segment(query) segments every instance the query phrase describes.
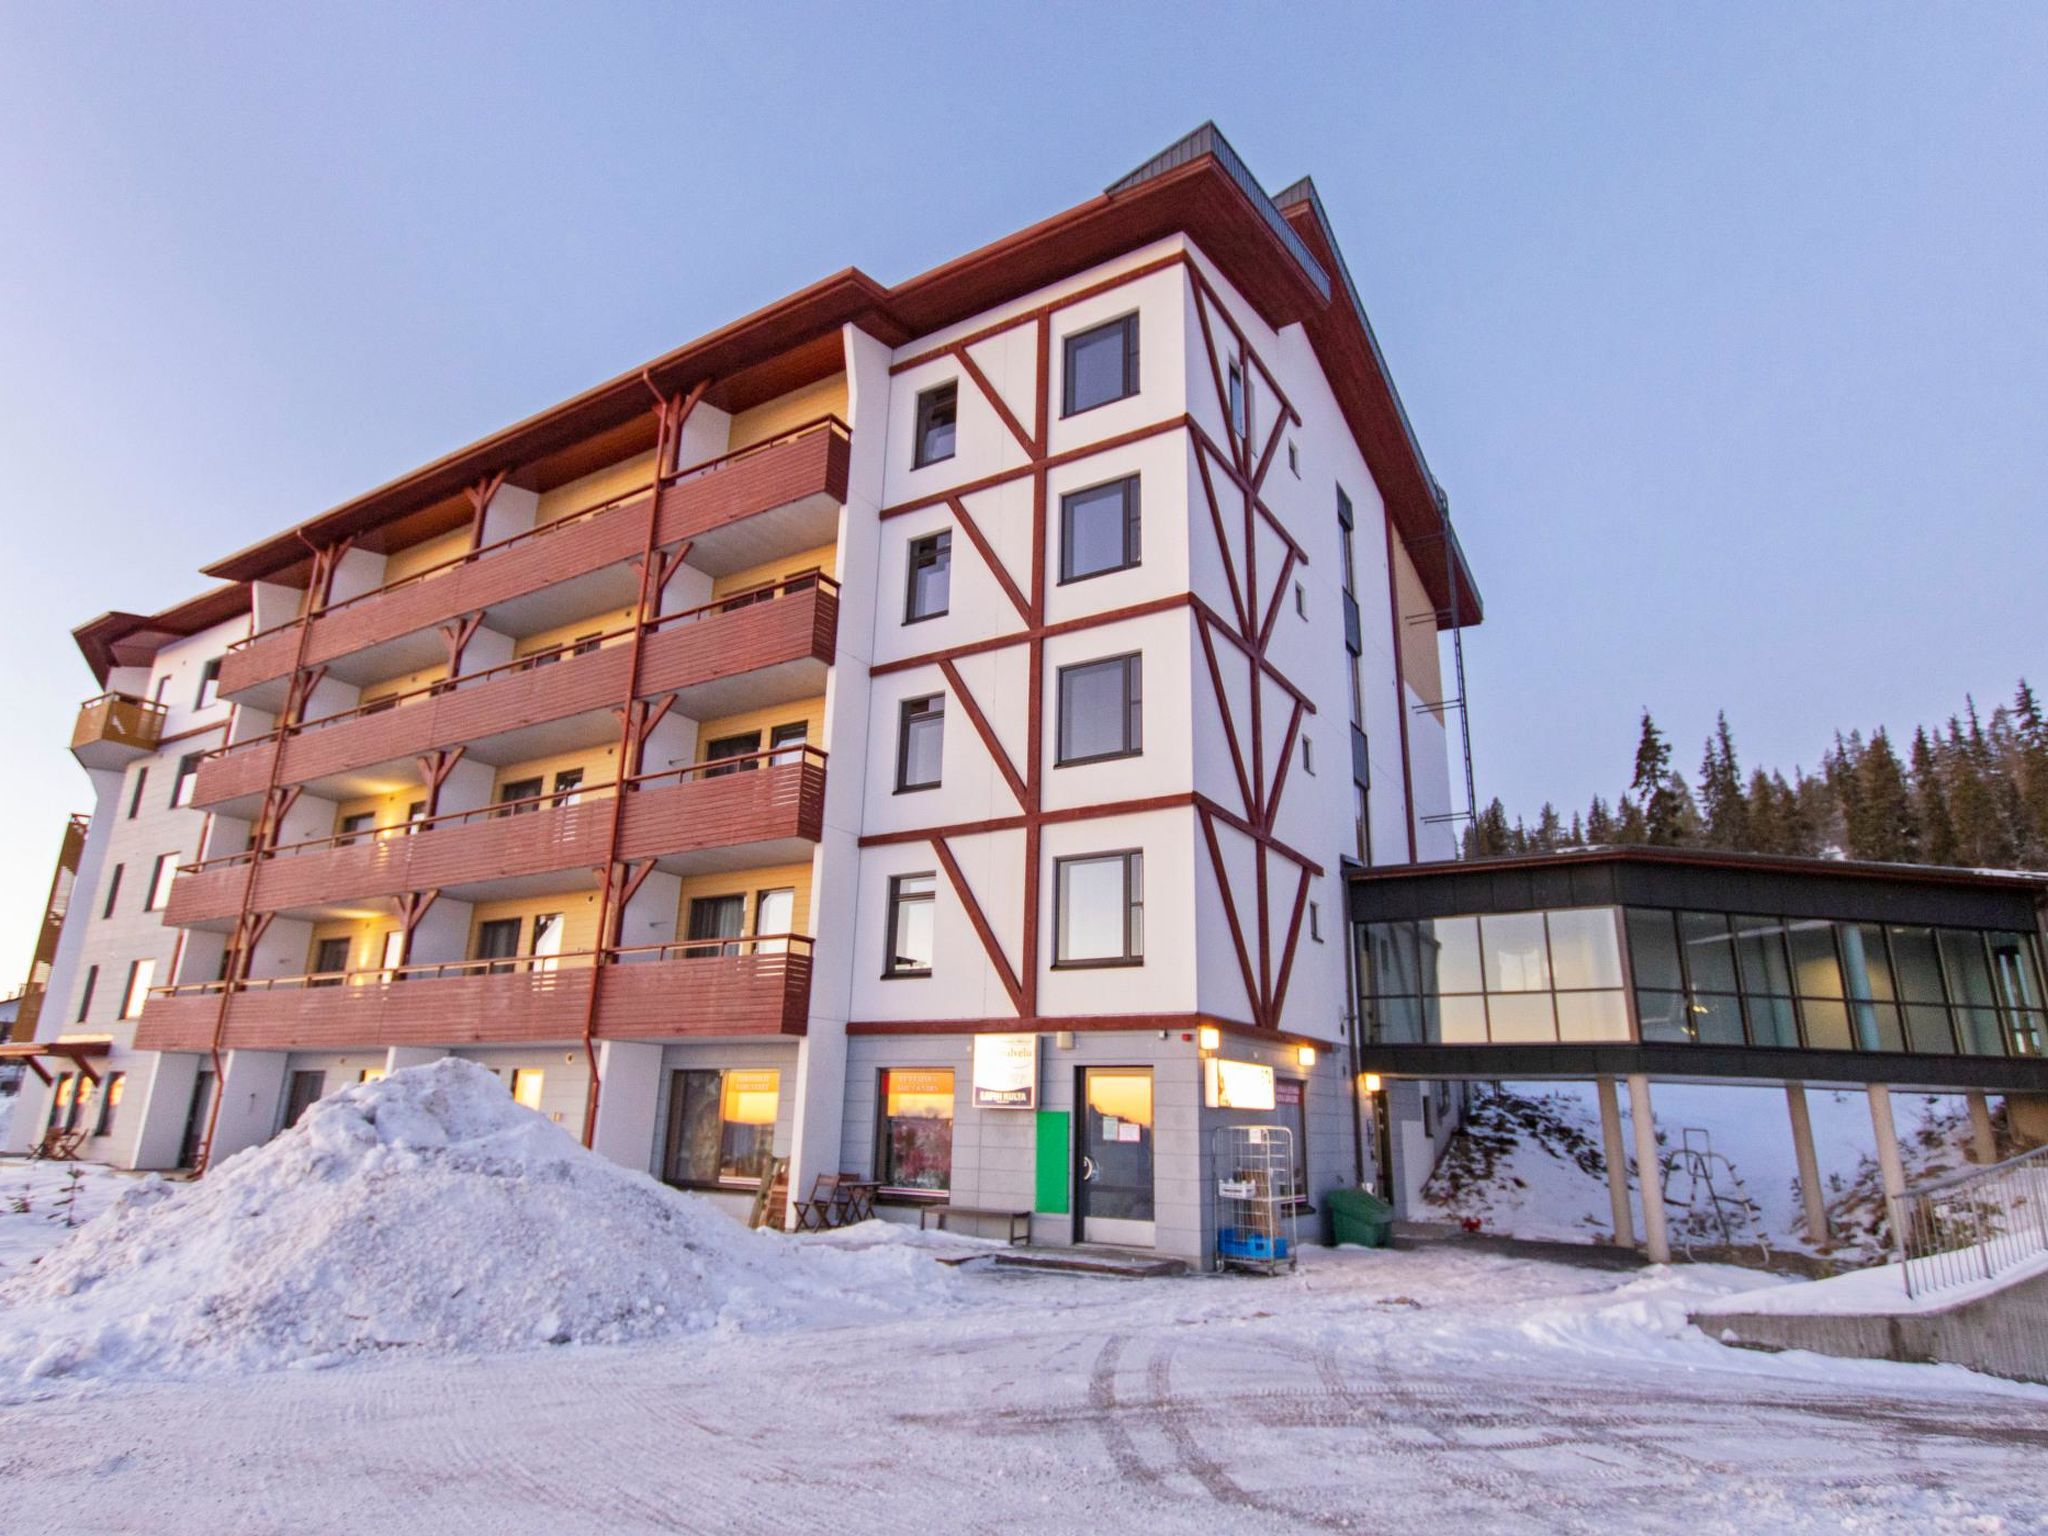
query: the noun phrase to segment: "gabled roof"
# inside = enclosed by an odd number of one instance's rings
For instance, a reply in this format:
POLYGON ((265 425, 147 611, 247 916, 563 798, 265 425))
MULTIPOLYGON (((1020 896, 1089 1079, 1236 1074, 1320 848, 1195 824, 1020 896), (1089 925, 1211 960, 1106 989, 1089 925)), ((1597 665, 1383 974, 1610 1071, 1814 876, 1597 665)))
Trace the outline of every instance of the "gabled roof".
POLYGON ((151 616, 117 611, 107 613, 73 630, 74 638, 98 682, 105 684, 112 669, 118 666, 147 666, 163 645, 220 624, 250 611, 251 595, 245 584, 231 582, 151 616))
POLYGON ((1268 197, 1212 122, 1206 123, 1089 201, 890 288, 852 267, 207 567, 205 574, 236 582, 276 578, 304 562, 308 546, 367 531, 451 496, 492 473, 530 463, 599 433, 652 434, 652 400, 713 379, 708 402, 737 410, 839 370, 828 340, 851 322, 897 346, 1158 239, 1185 232, 1273 327, 1305 325, 1441 615, 1454 606, 1449 572, 1458 572, 1457 605, 1464 623, 1479 622, 1480 601, 1440 509, 1436 490, 1311 186, 1304 181, 1277 200, 1268 197))

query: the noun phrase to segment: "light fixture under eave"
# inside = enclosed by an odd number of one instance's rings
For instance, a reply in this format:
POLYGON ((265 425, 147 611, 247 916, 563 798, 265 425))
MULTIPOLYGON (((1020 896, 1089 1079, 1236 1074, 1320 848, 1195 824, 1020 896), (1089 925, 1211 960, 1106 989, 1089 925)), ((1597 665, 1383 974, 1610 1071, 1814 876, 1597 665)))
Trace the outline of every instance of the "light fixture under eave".
POLYGON ((1382 1086, 1382 1080, 1379 1074, 1368 1072, 1361 1075, 1363 1091, 1367 1093, 1378 1093, 1382 1086))
POLYGON ((1197 1038, 1198 1050, 1207 1053, 1214 1052, 1221 1048, 1221 1029, 1213 1025, 1202 1025, 1198 1027, 1197 1038))
POLYGON ((1303 1044, 1297 1048, 1297 1062, 1304 1069, 1314 1068, 1317 1057, 1317 1052, 1315 1046, 1303 1044))

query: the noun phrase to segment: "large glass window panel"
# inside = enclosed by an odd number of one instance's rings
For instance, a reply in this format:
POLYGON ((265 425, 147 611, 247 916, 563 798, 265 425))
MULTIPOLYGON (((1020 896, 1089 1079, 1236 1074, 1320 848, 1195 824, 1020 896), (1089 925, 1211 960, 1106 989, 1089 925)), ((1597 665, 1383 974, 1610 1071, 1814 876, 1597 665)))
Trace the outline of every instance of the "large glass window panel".
POLYGON ((1065 338, 1064 348, 1064 414, 1072 415, 1133 394, 1138 390, 1138 318, 1135 313, 1065 338))
POLYGON ((1433 1043, 1426 1039, 1423 1029, 1422 999, 1410 996, 1374 997, 1368 1005, 1373 1026, 1373 1037, 1376 1042, 1390 1044, 1410 1044, 1433 1043))
POLYGON ((1800 997, 1840 998, 1844 995, 1840 965, 1836 949, 1833 924, 1824 920, 1798 919, 1788 921, 1787 937, 1792 958, 1795 986, 1800 997))
POLYGON ((1639 988, 1676 991, 1683 988, 1684 980, 1679 961, 1673 913, 1658 909, 1629 909, 1626 914, 1633 979, 1639 988))
POLYGON ((1988 1006, 1995 1001, 1984 936, 1976 931, 1944 929, 1937 931, 1937 944, 1950 997, 1956 1003, 1974 1006, 1988 1006))
POLYGON ((2048 1044, 2048 1015, 2032 1010, 2011 1015, 2010 1021, 2012 1046, 2016 1054, 2027 1056, 2039 1056, 2044 1054, 2044 1044, 2048 1044))
POLYGON ((949 1188, 954 1104, 954 1075, 951 1069, 892 1069, 882 1072, 881 1096, 882 1104, 879 1178, 885 1188, 917 1192, 941 1192, 949 1188))
POLYGON ((1638 1017, 1642 1040, 1648 1043, 1689 1043, 1692 1038, 1689 1005, 1683 992, 1639 989, 1637 993, 1638 1017))
POLYGON ((722 1130, 718 1176, 733 1180, 758 1180, 765 1175, 771 1155, 779 1100, 779 1072, 774 1069, 750 1069, 724 1072, 721 1099, 722 1130))
POLYGON ((1114 964, 1136 961, 1142 957, 1142 855, 1134 852, 1056 860, 1056 963, 1064 965, 1114 964))
POLYGON ((1141 750, 1141 659, 1135 654, 1061 668, 1058 673, 1058 763, 1069 764, 1136 754, 1141 750))
POLYGON ((1546 990, 1551 984, 1543 917, 1540 912, 1485 916, 1481 921, 1481 936, 1485 970, 1485 987, 1490 994, 1546 990))
POLYGON ((1484 1044, 1488 1040, 1484 997, 1477 996, 1446 996, 1440 1000, 1440 1038, 1442 1044, 1484 1044))
POLYGON ((1744 999, 1748 1015, 1751 1043, 1759 1047, 1797 1048, 1800 1043, 1797 1019, 1793 1001, 1790 997, 1750 994, 1744 999))
POLYGON ((1523 992, 1488 996, 1487 1002, 1490 1024, 1490 1038, 1495 1044, 1549 1042, 1557 1039, 1557 1029, 1551 994, 1547 992, 1523 992))
POLYGON ((707 1184, 715 1182, 719 1169, 721 1134, 720 1112, 721 1072, 711 1070, 672 1072, 669 1125, 663 1175, 670 1184, 707 1184))
POLYGON ((2008 1054, 1999 1010, 1987 1007, 1966 1007, 1955 1010, 1964 1053, 1973 1055, 2000 1056, 2008 1054))
POLYGON ((1815 1050, 1847 1050, 1851 1048, 1851 1034, 1847 1005, 1838 1000, 1803 998, 1800 1004, 1806 1047, 1815 1050))
POLYGON ((1617 989, 1579 992, 1559 992, 1556 997, 1558 1037, 1563 1042, 1594 1042, 1627 1041, 1630 1037, 1628 1016, 1623 993, 1617 989))
POLYGON ((1691 988, 1695 991, 1734 993, 1737 989, 1737 976, 1728 918, 1720 913, 1679 912, 1678 917, 1680 941, 1688 971, 1691 988))
POLYGON ((1783 997, 1792 994, 1791 970, 1785 945, 1785 924, 1781 918, 1767 916, 1737 915, 1733 921, 1742 987, 1746 993, 1783 997))
POLYGON ((1140 558, 1139 479, 1133 475, 1114 482, 1070 493, 1062 498, 1061 581, 1070 582, 1138 565, 1140 558))
POLYGON ((1618 988, 1623 984, 1614 910, 1610 908, 1587 908, 1548 912, 1549 944, 1553 983, 1558 990, 1618 988))
POLYGON ((1994 932, 1987 936, 2000 1003, 2010 1008, 2042 1009, 2043 1001, 2032 941, 2025 934, 1994 932))
POLYGON ((1859 1050, 1895 1052, 1904 1050, 1904 1033, 1898 1005, 1888 1001, 1851 1000, 1850 1008, 1856 1046, 1859 1050))
POLYGON ((1743 1045, 1746 1038, 1740 1001, 1735 995, 1695 993, 1690 998, 1690 1012, 1693 1037, 1698 1043, 1716 1045, 1743 1045))
POLYGON ((1478 921, 1475 917, 1453 917, 1423 921, 1416 926, 1419 966, 1425 995, 1447 995, 1477 993, 1482 990, 1478 921))
MULTIPOLYGON (((1935 1054, 1953 1054, 1956 1049, 1947 1007, 1937 1004, 1907 1003, 1904 1008, 1908 1049, 1918 1053, 1935 1054)), ((1902 980, 1905 966, 1901 962, 1902 980)))
POLYGON ((1840 924, 1839 928, 1849 997, 1853 1001, 1895 1001, 1897 996, 1883 929, 1876 924, 1840 924))
POLYGON ((885 960, 885 976, 918 976, 931 974, 934 955, 934 919, 935 873, 891 876, 888 889, 889 948, 885 960))
POLYGON ((1926 927, 1894 925, 1888 930, 1899 996, 1906 1002, 1940 1003, 1945 1001, 1940 964, 1933 929, 1926 927))
POLYGON ((1415 959, 1415 925, 1407 922, 1370 924, 1365 927, 1361 958, 1365 994, 1380 997, 1418 995, 1421 990, 1415 959))

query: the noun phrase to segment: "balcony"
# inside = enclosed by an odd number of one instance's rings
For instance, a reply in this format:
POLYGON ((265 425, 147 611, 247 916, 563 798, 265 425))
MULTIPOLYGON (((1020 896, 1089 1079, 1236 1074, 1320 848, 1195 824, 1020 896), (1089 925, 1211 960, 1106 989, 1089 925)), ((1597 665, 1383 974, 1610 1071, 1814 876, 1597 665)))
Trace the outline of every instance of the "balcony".
MULTIPOLYGON (((757 939, 714 940, 552 957, 413 965, 385 970, 278 978, 237 984, 229 995, 221 1042, 223 1049, 358 1049, 408 1045, 452 1047, 529 1043, 569 1044, 581 1040, 593 982, 601 982, 594 1031, 599 1038, 671 1039, 801 1035, 807 1025, 812 939, 791 935, 757 939)), ((203 982, 153 991, 136 1029, 137 1050, 198 1051, 211 1047, 224 987, 203 982)))
MULTIPOLYGON (((313 667, 481 610, 503 624, 506 606, 637 558, 645 544, 649 495, 642 491, 508 538, 368 593, 330 605, 312 618, 303 663, 313 667)), ((783 436, 665 478, 659 497, 657 544, 694 539, 693 564, 715 576, 829 542, 836 536, 837 507, 844 501, 850 440, 845 424, 828 417, 783 436)), ((225 696, 274 709, 297 656, 299 620, 240 641, 223 659, 219 691, 225 696)), ((615 606, 631 597, 608 591, 585 609, 615 606)))
MULTIPOLYGON (((259 860, 251 887, 247 852, 182 867, 172 886, 164 921, 175 926, 225 928, 239 914, 247 887, 251 910, 319 912, 328 906, 425 890, 461 891, 470 900, 513 894, 513 883, 605 862, 615 804, 603 784, 570 795, 550 794, 395 826, 298 843, 269 851, 259 860)), ((808 746, 704 763, 628 780, 618 852, 620 858, 653 858, 672 872, 776 863, 804 857, 821 834, 826 754, 808 746)))
MULTIPOLYGON (((528 657, 287 729, 282 736, 259 737, 209 754, 199 768, 192 803, 236 815, 252 814, 274 771, 280 784, 307 784, 384 764, 403 763, 437 748, 498 740, 497 761, 562 748, 543 728, 576 716, 611 710, 624 701, 631 677, 633 628, 599 636, 590 646, 528 657)), ((683 713, 701 718, 819 692, 834 656, 838 588, 829 578, 809 576, 731 595, 717 603, 656 619, 637 627, 643 649, 638 691, 643 696, 676 691, 683 713)))
POLYGON ((71 749, 78 762, 87 769, 119 770, 140 756, 156 751, 166 713, 164 705, 125 694, 108 692, 82 704, 74 728, 71 749))

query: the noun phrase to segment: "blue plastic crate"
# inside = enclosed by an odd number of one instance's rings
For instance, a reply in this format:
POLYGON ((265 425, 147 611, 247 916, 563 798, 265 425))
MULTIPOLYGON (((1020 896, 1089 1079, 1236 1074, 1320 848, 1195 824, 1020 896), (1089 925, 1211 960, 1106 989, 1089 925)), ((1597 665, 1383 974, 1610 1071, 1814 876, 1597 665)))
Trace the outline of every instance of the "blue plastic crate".
POLYGON ((1253 1230, 1228 1227, 1218 1231, 1217 1244, 1219 1253, 1227 1257, 1263 1260, 1280 1260, 1288 1257, 1289 1247, 1287 1237, 1267 1234, 1253 1230))

